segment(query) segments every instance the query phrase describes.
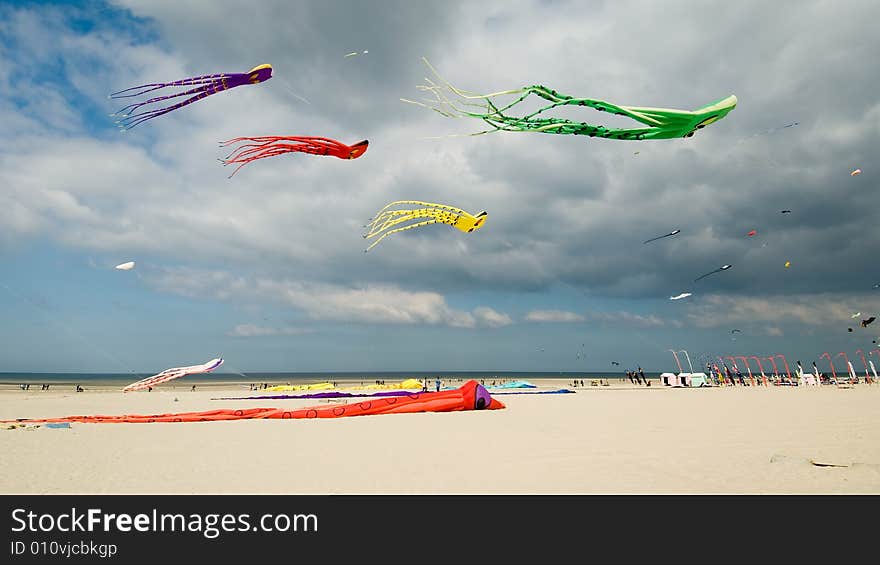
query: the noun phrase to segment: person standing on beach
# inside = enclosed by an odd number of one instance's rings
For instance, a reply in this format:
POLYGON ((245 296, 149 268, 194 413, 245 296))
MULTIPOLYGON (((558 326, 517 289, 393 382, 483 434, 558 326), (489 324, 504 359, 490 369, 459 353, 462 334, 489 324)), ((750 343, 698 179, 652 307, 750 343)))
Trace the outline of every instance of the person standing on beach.
POLYGON ((649 382, 644 373, 641 367, 639 367, 639 375, 646 386, 650 386, 649 382))
POLYGON ((731 385, 732 386, 736 386, 736 383, 734 378, 733 377, 729 368, 725 363, 724 365, 726 379, 731 385))
POLYGON ((439 377, 438 376, 435 380, 435 384, 436 392, 440 392, 441 386, 441 381, 439 377))

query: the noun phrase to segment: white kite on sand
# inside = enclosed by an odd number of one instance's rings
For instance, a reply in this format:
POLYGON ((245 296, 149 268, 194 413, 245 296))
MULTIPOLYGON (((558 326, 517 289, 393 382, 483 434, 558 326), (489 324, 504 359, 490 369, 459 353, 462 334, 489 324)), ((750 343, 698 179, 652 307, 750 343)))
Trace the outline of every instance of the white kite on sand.
POLYGON ((133 269, 135 265, 135 261, 129 261, 131 262, 127 262, 117 265, 116 265, 115 269, 120 270, 129 270, 133 269))
POLYGON ((688 293, 686 292, 680 294, 676 296, 672 296, 671 295, 670 300, 677 300, 682 299, 688 297, 692 295, 692 293, 688 293))
POLYGON ((216 358, 204 364, 186 367, 171 368, 163 371, 155 375, 141 380, 126 386, 122 391, 125 392, 145 389, 159 384, 191 374, 203 373, 212 371, 223 363, 223 358, 216 358))

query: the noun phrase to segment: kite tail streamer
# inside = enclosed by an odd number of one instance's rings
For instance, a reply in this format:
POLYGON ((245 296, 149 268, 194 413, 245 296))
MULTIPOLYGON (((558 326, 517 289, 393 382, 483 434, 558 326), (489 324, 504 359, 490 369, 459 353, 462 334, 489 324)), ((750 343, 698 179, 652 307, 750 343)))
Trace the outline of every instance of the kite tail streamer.
POLYGON ((168 107, 150 110, 137 114, 126 114, 118 122, 121 128, 125 130, 131 129, 144 122, 168 113, 172 111, 186 106, 220 91, 221 90, 204 90, 192 97, 168 107))
POLYGON ((392 206, 404 204, 414 204, 426 207, 444 209, 459 214, 465 213, 465 211, 461 209, 446 205, 414 200, 402 200, 398 201, 395 201, 388 204, 381 209, 374 218, 378 217, 383 212, 392 206))
POLYGON ((363 238, 369 238, 389 228, 412 219, 428 217, 433 217, 434 213, 429 209, 422 209, 410 211, 404 210, 391 212, 391 213, 386 212, 387 215, 379 227, 373 226, 363 238))
POLYGON ((438 222, 438 220, 429 220, 420 222, 407 226, 391 230, 384 233, 375 241, 365 249, 365 253, 367 252, 377 245, 388 236, 397 233, 407 230, 434 224, 438 222))
POLYGON ((178 86, 190 86, 210 84, 228 78, 229 74, 221 73, 222 74, 204 75, 172 82, 146 84, 133 87, 112 93, 107 97, 110 99, 116 99, 134 97, 142 95, 162 88, 178 86))

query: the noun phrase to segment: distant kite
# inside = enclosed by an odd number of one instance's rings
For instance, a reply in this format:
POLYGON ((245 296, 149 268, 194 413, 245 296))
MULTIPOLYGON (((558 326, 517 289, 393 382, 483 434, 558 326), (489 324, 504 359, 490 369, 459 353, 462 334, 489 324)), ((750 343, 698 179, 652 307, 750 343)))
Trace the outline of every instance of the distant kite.
POLYGON ((208 372, 212 371, 224 363, 221 357, 200 365, 167 369, 155 375, 128 385, 122 391, 127 392, 146 389, 159 384, 188 375, 208 372))
POLYGON ((858 318, 861 314, 861 312, 857 312, 857 313, 851 315, 852 320, 853 319, 858 318))
POLYGON ((658 236, 645 241, 642 243, 646 244, 650 242, 664 238, 673 236, 678 234, 682 230, 678 229, 676 229, 664 235, 658 236))
POLYGON ((349 146, 332 139, 321 137, 299 136, 266 136, 262 137, 239 137, 219 143, 222 148, 242 141, 249 142, 239 146, 225 158, 220 160, 225 165, 236 163, 240 165, 230 174, 230 178, 243 166, 255 160, 295 152, 326 156, 330 156, 349 160, 358 158, 366 152, 369 142, 364 140, 349 146))
POLYGON ((780 213, 784 214, 793 212, 790 210, 781 210, 780 213))
POLYGON ((715 273, 721 272, 726 270, 732 267, 732 265, 728 264, 724 265, 717 269, 703 275, 702 275, 693 281, 696 282, 715 273))
POLYGON ((862 173, 861 169, 856 169, 851 172, 851 176, 853 176, 853 177, 858 175, 862 173))
POLYGON ((848 332, 853 332, 853 329, 852 328, 848 328, 848 332))
POLYGON ((616 361, 612 361, 611 363, 612 365, 616 365, 619 366, 620 364, 620 363, 616 361))
POLYGON ((115 266, 115 269, 120 270, 130 270, 134 268, 135 266, 135 262, 133 261, 129 261, 131 262, 126 262, 115 266))
POLYGON ((738 329, 735 329, 731 330, 731 332, 732 334, 737 333, 742 333, 742 330, 738 329))
POLYGON ((784 265, 785 268, 789 268, 791 266, 791 262, 790 261, 786 261, 784 265))
POLYGON ((680 294, 676 296, 672 296, 671 295, 670 300, 677 300, 688 297, 692 295, 692 293, 688 293, 686 292, 680 294))
POLYGON ((877 319, 873 316, 870 317, 861 321, 860 326, 861 324, 861 327, 865 328, 870 324, 877 319))
POLYGON ((751 237, 757 234, 757 232, 756 230, 752 230, 747 233, 747 236, 751 237))
POLYGON ((410 200, 391 202, 379 211, 366 227, 370 230, 362 237, 369 238, 380 236, 365 251, 369 251, 386 237, 394 233, 437 223, 447 224, 465 233, 470 233, 482 227, 488 215, 485 211, 472 215, 464 210, 446 205, 410 200), (412 204, 424 206, 422 208, 389 210, 390 207, 402 204, 412 204), (431 218, 394 229, 388 229, 408 221, 423 218, 431 218))
POLYGON ((134 103, 119 110, 110 116, 120 118, 115 122, 123 132, 148 120, 163 115, 214 94, 239 86, 264 82, 272 77, 272 67, 268 64, 263 64, 255 67, 246 73, 224 73, 187 78, 172 82, 164 83, 153 83, 134 87, 111 94, 108 98, 115 99, 136 97, 157 90, 168 87, 178 87, 194 86, 196 87, 176 94, 151 98, 139 103, 134 103), (183 101, 173 105, 134 113, 145 105, 161 102, 183 96, 190 96, 183 101))
POLYGON ((872 287, 873 289, 877 289, 880 288, 880 283, 875 283, 872 287))
POLYGON ((781 130, 799 125, 799 122, 794 122, 781 126, 769 129, 762 132, 758 132, 739 141, 741 142, 754 137, 764 135, 769 135, 781 130))
POLYGON ((737 98, 733 95, 693 111, 661 108, 620 106, 600 100, 567 96, 541 85, 535 85, 487 94, 478 94, 456 88, 441 76, 426 59, 422 58, 427 67, 432 71, 439 83, 426 79, 427 84, 419 86, 420 90, 431 94, 435 98, 424 103, 405 99, 401 101, 425 107, 450 118, 467 117, 479 119, 489 125, 491 129, 470 134, 477 135, 499 131, 532 132, 555 134, 569 134, 623 140, 665 139, 690 137, 698 130, 723 118, 736 107, 737 98), (644 127, 620 128, 611 128, 563 119, 537 116, 550 110, 565 106, 586 106, 598 111, 627 117, 641 123, 644 127), (532 94, 550 103, 523 116, 511 116, 504 113, 522 102, 532 94), (512 102, 504 104, 494 98, 508 95, 518 96, 512 102))
MULTIPOLYGON (((358 55, 358 53, 357 51, 346 54, 344 57, 346 58, 358 55)), ((370 52, 367 50, 365 50, 361 52, 364 54, 368 54, 370 52)))

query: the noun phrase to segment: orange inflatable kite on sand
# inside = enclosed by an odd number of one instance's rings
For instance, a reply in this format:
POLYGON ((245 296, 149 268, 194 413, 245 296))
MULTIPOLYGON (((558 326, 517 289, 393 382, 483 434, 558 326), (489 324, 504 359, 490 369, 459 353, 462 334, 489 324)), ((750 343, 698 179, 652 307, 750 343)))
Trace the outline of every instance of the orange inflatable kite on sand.
POLYGON ((71 422, 86 423, 142 423, 165 422, 199 422, 256 419, 302 419, 427 412, 445 412, 469 410, 489 410, 506 408, 504 404, 490 396, 488 390, 472 379, 457 389, 437 392, 422 392, 394 397, 372 398, 366 401, 343 405, 310 407, 293 410, 277 408, 225 409, 199 412, 146 415, 90 416, 72 416, 57 418, 5 420, 1 422, 56 423, 71 422))

